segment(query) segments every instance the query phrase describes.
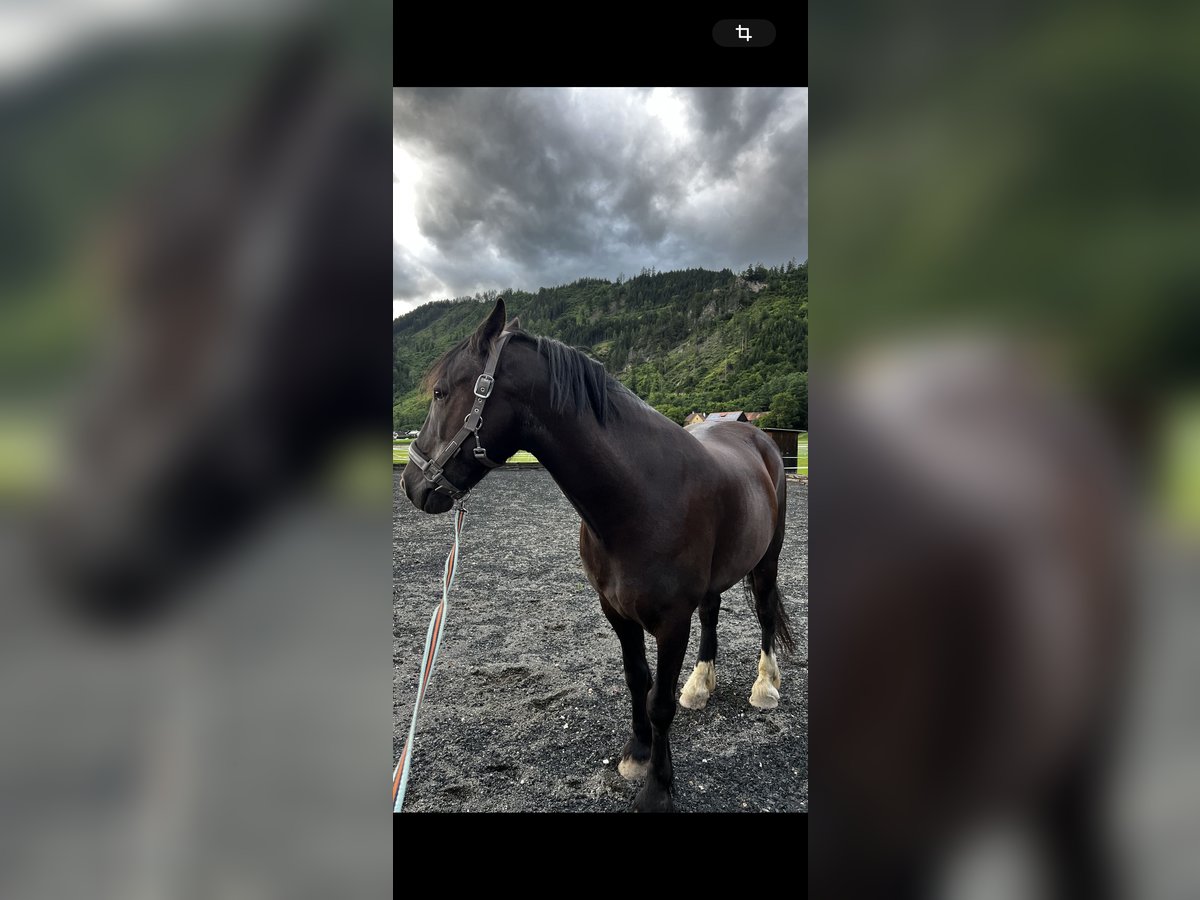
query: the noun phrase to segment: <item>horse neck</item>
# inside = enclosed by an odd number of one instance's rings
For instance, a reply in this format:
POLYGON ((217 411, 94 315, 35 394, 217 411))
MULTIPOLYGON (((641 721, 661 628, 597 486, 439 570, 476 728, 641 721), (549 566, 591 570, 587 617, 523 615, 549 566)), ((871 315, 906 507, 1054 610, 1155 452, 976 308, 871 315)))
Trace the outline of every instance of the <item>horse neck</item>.
POLYGON ((657 458, 638 445, 640 439, 657 437, 655 419, 628 396, 609 393, 610 417, 607 426, 600 425, 591 410, 556 412, 550 408, 548 384, 543 384, 533 395, 540 398, 527 409, 524 443, 545 467, 593 533, 604 540, 629 529, 629 523, 646 512, 640 506, 651 481, 669 476, 662 469, 676 459, 672 456, 657 458))

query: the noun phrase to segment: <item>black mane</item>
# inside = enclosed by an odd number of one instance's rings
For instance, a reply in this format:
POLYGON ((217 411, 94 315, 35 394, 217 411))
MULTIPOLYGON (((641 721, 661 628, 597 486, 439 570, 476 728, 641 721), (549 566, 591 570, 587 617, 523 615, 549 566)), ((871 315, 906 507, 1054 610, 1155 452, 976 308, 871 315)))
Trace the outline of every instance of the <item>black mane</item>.
POLYGON ((602 364, 581 351, 548 337, 530 335, 517 330, 513 335, 534 342, 538 352, 547 362, 550 387, 550 401, 552 409, 557 413, 575 412, 578 416, 590 409, 600 425, 604 426, 614 411, 611 394, 628 394, 628 390, 607 372, 602 364))

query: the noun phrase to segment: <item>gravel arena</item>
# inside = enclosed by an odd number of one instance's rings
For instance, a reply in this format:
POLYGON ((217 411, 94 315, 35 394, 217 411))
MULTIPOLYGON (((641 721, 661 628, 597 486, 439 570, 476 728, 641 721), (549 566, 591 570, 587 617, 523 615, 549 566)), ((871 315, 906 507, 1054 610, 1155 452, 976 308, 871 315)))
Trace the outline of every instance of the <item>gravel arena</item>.
MULTIPOLYGON (((469 496, 459 565, 438 665, 420 711, 404 812, 623 812, 629 809, 641 782, 625 782, 616 769, 630 726, 630 706, 618 641, 584 575, 578 549, 579 516, 544 469, 508 467, 492 471, 469 496)), ((718 628, 717 687, 703 711, 679 707, 670 732, 678 812, 808 812, 807 608, 807 483, 789 482, 785 547, 780 556, 778 578, 798 644, 794 656, 778 658, 783 675, 779 707, 760 711, 747 702, 756 673, 761 631, 740 584, 724 594, 718 628)), ((406 499, 395 467, 393 519, 394 563, 394 765, 407 737, 428 621, 439 598, 443 564, 452 541, 451 515, 424 515, 406 499)), ((699 641, 699 620, 695 615, 679 687, 694 668, 699 641)), ((654 670, 654 641, 647 636, 647 659, 654 670)))

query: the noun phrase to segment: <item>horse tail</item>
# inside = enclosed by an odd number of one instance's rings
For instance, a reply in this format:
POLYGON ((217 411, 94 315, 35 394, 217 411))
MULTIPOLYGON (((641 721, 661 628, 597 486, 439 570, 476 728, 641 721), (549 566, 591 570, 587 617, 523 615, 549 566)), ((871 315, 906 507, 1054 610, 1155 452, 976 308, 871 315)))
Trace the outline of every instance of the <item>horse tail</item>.
MULTIPOLYGON (((795 641, 790 621, 782 595, 776 583, 769 590, 765 599, 766 606, 774 618, 776 644, 785 656, 791 656, 795 650, 795 641)), ((754 574, 750 573, 744 578, 744 585, 746 597, 752 611, 757 615, 757 607, 753 584, 754 574)))

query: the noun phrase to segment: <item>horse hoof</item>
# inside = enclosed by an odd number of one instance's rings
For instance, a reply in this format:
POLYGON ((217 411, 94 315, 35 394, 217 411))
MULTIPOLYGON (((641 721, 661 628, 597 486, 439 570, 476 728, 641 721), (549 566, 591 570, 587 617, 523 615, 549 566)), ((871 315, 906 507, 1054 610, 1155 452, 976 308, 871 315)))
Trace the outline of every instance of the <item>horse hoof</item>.
POLYGON ((618 771, 621 776, 627 780, 637 780, 644 779, 649 769, 649 759, 639 761, 630 756, 627 756, 622 758, 618 765, 618 771))
POLYGON ((749 701, 752 706, 763 709, 772 709, 778 706, 780 696, 779 689, 768 680, 760 677, 753 686, 749 701))
POLYGON ((674 812, 673 800, 670 792, 662 789, 650 789, 648 784, 636 797, 632 805, 632 812, 666 813, 674 812))
POLYGON ((760 655, 758 667, 758 681, 768 680, 773 687, 777 689, 781 686, 781 672, 777 663, 773 650, 770 655, 760 651, 760 655))
POLYGON ((698 662, 680 695, 679 702, 683 707, 694 710, 700 710, 704 709, 711 694, 716 685, 715 670, 713 662, 698 662))

